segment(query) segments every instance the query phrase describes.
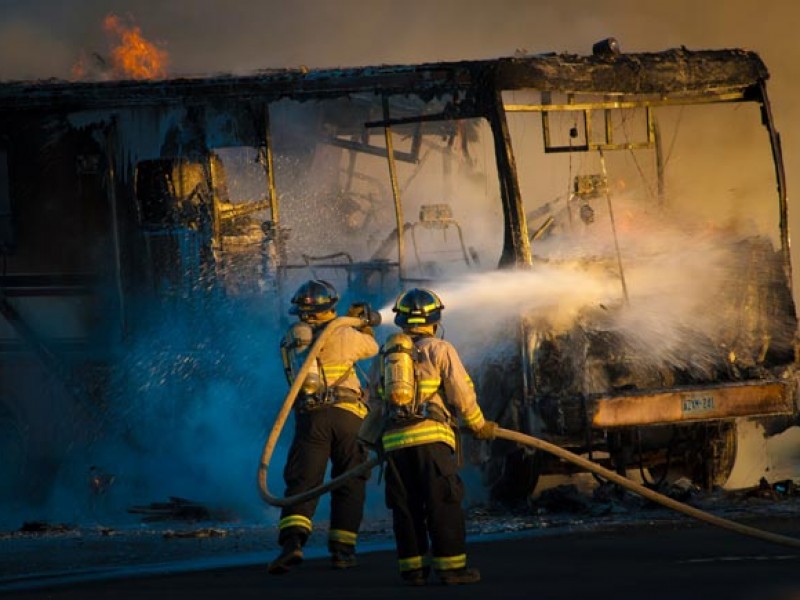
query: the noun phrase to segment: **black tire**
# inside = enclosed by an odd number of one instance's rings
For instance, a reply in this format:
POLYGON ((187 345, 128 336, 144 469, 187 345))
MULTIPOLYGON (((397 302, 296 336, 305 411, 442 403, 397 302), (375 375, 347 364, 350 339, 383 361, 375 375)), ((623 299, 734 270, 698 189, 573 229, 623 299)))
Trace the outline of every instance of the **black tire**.
POLYGON ((541 452, 531 452, 521 449, 517 449, 503 457, 502 466, 498 477, 492 484, 490 490, 491 500, 505 504, 515 504, 526 501, 534 492, 541 474, 541 452))
POLYGON ((696 485, 707 491, 723 486, 730 476, 736 460, 738 447, 737 440, 737 427, 735 422, 721 421, 713 423, 703 423, 687 427, 673 452, 669 463, 650 465, 648 469, 653 480, 668 484, 682 478, 688 478, 696 485))

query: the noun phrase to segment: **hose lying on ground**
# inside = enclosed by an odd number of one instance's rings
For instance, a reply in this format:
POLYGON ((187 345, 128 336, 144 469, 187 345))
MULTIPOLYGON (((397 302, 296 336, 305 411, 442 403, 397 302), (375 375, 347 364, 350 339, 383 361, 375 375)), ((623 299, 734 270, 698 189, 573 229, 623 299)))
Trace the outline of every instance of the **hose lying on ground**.
POLYGON ((561 458, 611 481, 650 500, 694 518, 728 530, 770 542, 800 549, 800 539, 790 537, 765 531, 719 517, 677 501, 633 481, 619 474, 560 447, 540 439, 511 430, 497 428, 496 437, 541 450, 561 458))
MULTIPOLYGON (((764 541, 800 549, 800 539, 768 532, 719 517, 677 501, 633 481, 619 474, 547 441, 511 430, 498 427, 496 437, 547 452, 611 481, 647 499, 704 522, 764 541)), ((321 485, 296 495, 282 498, 270 494, 267 484, 268 468, 275 446, 306 376, 326 340, 336 329, 346 326, 363 326, 364 320, 353 317, 337 317, 325 328, 312 346, 304 363, 298 372, 281 408, 263 449, 258 472, 259 489, 265 501, 272 505, 282 507, 294 505, 319 496, 341 485, 351 477, 360 476, 381 463, 384 458, 374 455, 364 463, 321 485)))
POLYGON ((296 375, 263 448, 261 459, 258 470, 258 479, 259 489, 264 500, 271 505, 282 507, 294 505, 309 500, 325 493, 341 485, 352 477, 361 475, 367 472, 373 467, 381 463, 382 459, 375 456, 358 466, 342 474, 326 483, 296 495, 282 498, 275 496, 269 492, 267 481, 269 464, 276 444, 305 378, 325 342, 335 330, 345 326, 359 327, 365 324, 364 319, 343 316, 335 319, 328 324, 311 347, 303 364, 296 375))

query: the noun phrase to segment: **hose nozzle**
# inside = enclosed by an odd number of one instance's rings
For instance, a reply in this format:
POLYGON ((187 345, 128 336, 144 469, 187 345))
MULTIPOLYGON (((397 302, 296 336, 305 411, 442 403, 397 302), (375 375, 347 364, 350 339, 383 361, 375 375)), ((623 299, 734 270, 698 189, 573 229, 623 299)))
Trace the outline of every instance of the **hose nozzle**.
POLYGON ((359 302, 351 304, 351 305, 347 313, 348 316, 359 318, 363 320, 365 326, 375 327, 381 324, 382 320, 380 312, 373 310, 367 302, 359 302))

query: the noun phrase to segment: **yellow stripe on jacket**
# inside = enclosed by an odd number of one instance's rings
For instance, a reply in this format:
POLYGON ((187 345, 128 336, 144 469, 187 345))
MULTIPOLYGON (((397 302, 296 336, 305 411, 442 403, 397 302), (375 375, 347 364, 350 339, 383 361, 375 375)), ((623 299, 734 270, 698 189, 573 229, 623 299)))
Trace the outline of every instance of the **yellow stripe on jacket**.
POLYGON ((408 426, 388 430, 382 437, 382 443, 385 451, 389 452, 397 449, 431 443, 442 442, 454 449, 456 448, 456 439, 454 430, 447 424, 436 421, 425 419, 408 426))

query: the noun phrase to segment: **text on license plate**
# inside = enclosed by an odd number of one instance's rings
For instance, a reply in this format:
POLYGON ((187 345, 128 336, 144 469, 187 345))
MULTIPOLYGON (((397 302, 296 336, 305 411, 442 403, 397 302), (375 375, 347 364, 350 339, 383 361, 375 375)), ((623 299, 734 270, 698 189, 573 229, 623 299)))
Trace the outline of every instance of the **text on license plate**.
POLYGON ((713 396, 702 396, 698 397, 685 398, 682 402, 682 413, 692 413, 713 410, 714 408, 714 400, 713 396))

